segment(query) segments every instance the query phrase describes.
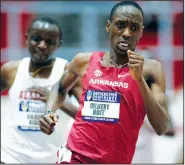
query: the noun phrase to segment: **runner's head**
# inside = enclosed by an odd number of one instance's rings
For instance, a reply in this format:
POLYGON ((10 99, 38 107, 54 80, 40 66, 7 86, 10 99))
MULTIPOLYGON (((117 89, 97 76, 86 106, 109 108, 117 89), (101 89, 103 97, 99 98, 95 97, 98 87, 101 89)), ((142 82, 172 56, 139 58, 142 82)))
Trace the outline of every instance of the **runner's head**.
POLYGON ((49 18, 42 18, 34 20, 32 23, 31 23, 25 36, 26 36, 26 38, 28 49, 30 53, 32 61, 36 62, 37 63, 45 63, 51 59, 52 57, 53 52, 61 45, 62 41, 62 33, 60 25, 54 20, 49 18))
POLYGON ((109 20, 108 21, 106 27, 107 32, 109 32, 109 34, 110 44, 113 50, 114 51, 118 54, 123 55, 127 54, 127 50, 134 50, 139 40, 142 36, 143 30, 144 29, 143 22, 144 16, 143 11, 139 5, 136 2, 132 1, 121 1, 114 6, 111 11, 109 20))

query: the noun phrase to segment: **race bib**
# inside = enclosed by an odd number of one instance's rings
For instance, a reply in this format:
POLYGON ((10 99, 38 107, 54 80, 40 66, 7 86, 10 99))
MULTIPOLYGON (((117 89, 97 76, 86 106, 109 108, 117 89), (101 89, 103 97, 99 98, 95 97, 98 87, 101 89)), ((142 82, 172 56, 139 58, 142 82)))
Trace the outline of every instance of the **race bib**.
POLYGON ((82 110, 82 119, 85 120, 89 121, 106 122, 115 122, 115 123, 119 121, 120 105, 120 94, 116 92, 108 91, 104 91, 88 90, 85 95, 84 106, 82 110))
POLYGON ((26 131, 40 131, 39 122, 40 118, 44 115, 45 111, 45 107, 46 105, 42 101, 32 100, 20 100, 19 103, 18 112, 16 113, 17 115, 16 119, 15 117, 16 123, 16 124, 19 130, 26 131))

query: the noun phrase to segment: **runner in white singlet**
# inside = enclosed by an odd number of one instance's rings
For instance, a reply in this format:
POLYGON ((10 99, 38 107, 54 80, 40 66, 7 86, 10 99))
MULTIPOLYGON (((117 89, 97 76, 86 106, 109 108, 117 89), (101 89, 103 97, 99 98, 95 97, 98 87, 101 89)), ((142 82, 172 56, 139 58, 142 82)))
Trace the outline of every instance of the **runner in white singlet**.
MULTIPOLYGON (((54 20, 46 18, 42 18, 33 21, 30 26, 26 35, 27 39, 27 44, 30 56, 19 61, 12 61, 4 64, 1 69, 1 81, 0 86, 1 92, 9 88, 10 108, 5 110, 9 112, 4 121, 3 128, 1 132, 1 163, 53 163, 57 161, 56 153, 58 149, 58 147, 64 143, 66 139, 73 122, 73 119, 62 111, 57 109, 57 114, 59 118, 53 134, 49 136, 40 131, 39 120, 46 112, 45 107, 45 103, 47 99, 47 96, 52 87, 60 78, 67 66, 68 61, 54 56, 53 57, 53 52, 59 47, 62 42, 62 33, 59 24, 54 20)), ((68 97, 62 107, 64 110, 73 111, 77 110, 77 106, 72 105, 68 97)), ((79 100, 81 91, 79 86, 75 86, 70 92, 79 100)))

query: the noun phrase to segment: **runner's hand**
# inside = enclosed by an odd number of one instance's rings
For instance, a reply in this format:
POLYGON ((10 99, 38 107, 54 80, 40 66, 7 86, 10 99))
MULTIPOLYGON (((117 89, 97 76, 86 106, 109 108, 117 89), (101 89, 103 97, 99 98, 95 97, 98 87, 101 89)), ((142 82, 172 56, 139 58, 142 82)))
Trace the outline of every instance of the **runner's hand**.
POLYGON ((129 60, 129 63, 128 64, 130 68, 131 73, 133 77, 136 81, 141 81, 143 76, 143 69, 144 61, 144 57, 138 54, 137 53, 130 50, 127 51, 127 52, 129 60))
POLYGON ((57 114, 55 113, 51 114, 46 114, 42 117, 41 118, 39 122, 39 125, 42 132, 48 135, 52 134, 54 130, 54 126, 55 126, 58 119, 59 118, 57 114))

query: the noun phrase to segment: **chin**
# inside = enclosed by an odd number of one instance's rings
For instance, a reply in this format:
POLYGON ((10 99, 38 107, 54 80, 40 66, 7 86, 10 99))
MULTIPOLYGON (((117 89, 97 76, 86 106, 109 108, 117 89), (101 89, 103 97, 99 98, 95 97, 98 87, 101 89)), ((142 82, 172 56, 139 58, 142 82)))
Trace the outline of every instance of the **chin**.
POLYGON ((43 64, 45 63, 49 60, 46 59, 36 58, 32 58, 32 61, 36 62, 34 63, 43 64))
POLYGON ((35 61, 40 64, 44 64, 48 62, 47 61, 41 60, 39 60, 35 61))
POLYGON ((127 50, 121 50, 117 49, 116 51, 115 49, 116 54, 124 56, 127 55, 127 50))

